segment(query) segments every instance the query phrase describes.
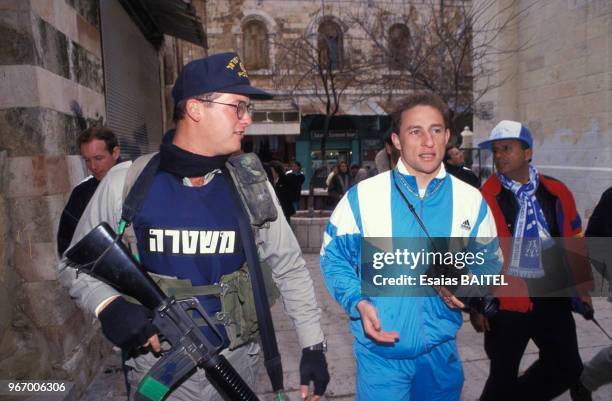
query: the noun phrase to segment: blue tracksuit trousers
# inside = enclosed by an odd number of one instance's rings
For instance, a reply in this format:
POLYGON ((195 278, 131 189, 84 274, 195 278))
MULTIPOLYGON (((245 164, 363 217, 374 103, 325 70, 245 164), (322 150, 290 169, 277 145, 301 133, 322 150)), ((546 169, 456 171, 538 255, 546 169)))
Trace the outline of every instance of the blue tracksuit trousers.
POLYGON ((393 359, 385 358, 373 353, 356 341, 354 347, 357 365, 356 370, 356 401, 458 401, 460 397, 464 378, 461 364, 454 340, 450 340, 435 347, 429 352, 412 359, 393 359))

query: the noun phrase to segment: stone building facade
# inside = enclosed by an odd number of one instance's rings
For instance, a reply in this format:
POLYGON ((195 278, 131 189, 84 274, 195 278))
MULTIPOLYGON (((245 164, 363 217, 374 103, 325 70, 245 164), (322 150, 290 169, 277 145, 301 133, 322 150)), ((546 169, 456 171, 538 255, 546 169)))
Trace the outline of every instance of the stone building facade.
MULTIPOLYGON (((100 367, 98 363, 110 350, 110 344, 103 339, 94 316, 81 312, 57 279, 58 261, 56 235, 60 215, 71 191, 88 173, 76 147, 76 138, 84 126, 114 122, 123 150, 123 157, 130 157, 156 148, 168 121, 163 115, 165 81, 173 82, 184 55, 197 57, 205 54, 204 41, 197 45, 178 44, 174 37, 167 37, 164 48, 160 48, 164 32, 143 32, 135 21, 149 16, 135 12, 130 16, 118 0, 2 0, 0 4, 0 151, 0 379, 62 379, 75 383, 73 396, 82 391, 100 367), (157 109, 152 121, 142 108, 151 107, 144 95, 132 96, 123 107, 139 117, 131 122, 120 106, 111 113, 108 108, 119 96, 110 92, 112 85, 131 84, 129 79, 120 81, 136 71, 143 71, 142 62, 118 63, 111 58, 122 59, 121 50, 129 49, 130 43, 121 44, 121 38, 126 42, 140 41, 153 65, 151 77, 158 85, 142 89, 151 92, 157 109), (118 48, 105 48, 102 37, 106 32, 112 35, 104 37, 119 43, 118 48), (111 37, 122 28, 122 34, 111 37)), ((185 3, 168 1, 162 5, 185 7, 185 3)))
POLYGON ((97 367, 85 358, 98 360, 109 348, 91 328, 93 319, 81 313, 57 280, 57 261, 55 237, 59 217, 72 187, 84 177, 85 170, 76 149, 75 140, 79 132, 79 123, 71 108, 71 101, 80 104, 83 118, 91 122, 105 116, 97 2, 79 1, 17 1, 3 1, 0 5, 0 88, 0 226, 0 374, 1 379, 58 378, 85 382, 97 367))
POLYGON ((324 92, 320 84, 295 85, 299 78, 308 83, 315 80, 309 75, 300 75, 306 68, 317 68, 306 60, 329 43, 329 50, 322 58, 330 57, 332 68, 338 70, 338 86, 346 84, 347 88, 340 96, 339 109, 327 142, 327 163, 343 159, 349 162, 372 164, 375 153, 382 148, 382 140, 389 130, 388 114, 396 100, 410 91, 408 84, 394 85, 380 78, 401 74, 402 57, 409 57, 415 26, 430 21, 434 13, 451 13, 459 6, 469 6, 470 1, 399 1, 321 0, 288 1, 280 0, 207 0, 206 5, 206 25, 209 54, 233 50, 241 54, 251 79, 255 84, 278 94, 274 101, 255 103, 254 123, 247 131, 246 150, 259 152, 266 145, 271 156, 285 161, 294 157, 301 162, 308 180, 312 174, 311 167, 320 157, 320 139, 322 135, 325 111, 324 92), (305 38, 304 42, 298 43, 298 38, 305 38), (296 62, 294 58, 301 58, 303 62, 296 62), (378 35, 373 41, 371 35, 378 35), (364 29, 364 25, 373 30, 364 29))
MULTIPOLYGON (((397 74, 394 64, 376 49, 364 45, 364 32, 345 21, 350 9, 367 15, 371 3, 357 0, 226 0, 168 0, 146 3, 158 7, 188 5, 201 20, 206 34, 200 43, 188 43, 152 30, 148 15, 126 15, 127 5, 145 4, 135 0, 0 0, 0 195, 0 379, 65 379, 75 382, 77 393, 85 387, 111 345, 101 337, 95 318, 80 311, 57 280, 56 232, 60 214, 73 187, 88 174, 74 142, 84 125, 107 123, 119 134, 125 159, 156 148, 165 129, 172 125, 171 86, 182 65, 210 53, 236 50, 243 56, 254 84, 281 94, 275 101, 258 104, 251 135, 273 135, 309 169, 312 153, 317 151, 316 119, 305 116, 321 115, 322 106, 315 93, 307 88, 286 97, 289 87, 274 80, 285 63, 280 44, 307 34, 322 33, 328 47, 324 56, 334 67, 352 65, 360 58, 373 58, 380 65, 377 74, 397 74), (133 87, 137 80, 145 74, 149 84, 133 87), (147 52, 144 58, 133 50, 147 52)), ((327 143, 331 152, 353 152, 353 161, 364 161, 368 152, 381 147, 381 134, 386 128, 382 120, 394 100, 409 90, 364 84, 343 93, 339 116, 358 116, 327 143)), ((394 44, 392 53, 400 57, 409 30, 405 16, 431 12, 429 2, 381 1, 387 11, 384 30, 394 44)), ((447 0, 446 5, 467 2, 447 0)), ((184 26, 175 27, 178 36, 184 26)), ((257 144, 250 139, 251 150, 257 144)))
MULTIPOLYGON (((612 3, 606 0, 540 1, 505 1, 497 1, 488 12, 501 18, 509 13, 518 15, 512 27, 497 38, 497 43, 501 49, 520 49, 509 56, 503 55, 491 60, 491 68, 497 71, 495 78, 501 85, 488 93, 481 100, 474 120, 475 143, 485 138, 496 123, 503 119, 513 119, 525 123, 534 135, 534 163, 543 173, 561 179, 570 189, 576 198, 579 212, 584 220, 588 218, 604 190, 612 185, 612 3)), ((474 7, 480 7, 488 1, 474 0, 474 7)), ((486 84, 477 80, 475 86, 486 84)))

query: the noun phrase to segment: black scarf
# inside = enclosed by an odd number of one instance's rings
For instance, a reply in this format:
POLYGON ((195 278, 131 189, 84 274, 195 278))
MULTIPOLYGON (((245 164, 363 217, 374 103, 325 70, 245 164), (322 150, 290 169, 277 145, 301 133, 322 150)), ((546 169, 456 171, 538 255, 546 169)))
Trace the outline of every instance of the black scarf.
POLYGON ((208 157, 192 153, 178 147, 172 143, 175 135, 175 130, 171 129, 164 135, 160 149, 160 169, 171 173, 180 177, 201 177, 214 170, 223 168, 229 156, 228 155, 208 157))

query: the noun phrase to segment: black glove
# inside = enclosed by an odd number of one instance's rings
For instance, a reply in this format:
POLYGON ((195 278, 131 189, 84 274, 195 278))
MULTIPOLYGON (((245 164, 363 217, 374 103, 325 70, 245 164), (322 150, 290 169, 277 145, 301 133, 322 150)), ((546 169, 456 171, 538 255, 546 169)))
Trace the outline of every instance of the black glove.
POLYGON ((122 297, 118 297, 103 309, 98 316, 101 323, 103 333, 110 342, 128 352, 135 348, 144 345, 150 337, 159 333, 159 330, 151 321, 153 314, 149 309, 141 305, 131 303, 127 301, 122 297))
POLYGON ((572 311, 579 314, 586 320, 592 320, 594 317, 594 309, 587 303, 583 301, 578 297, 573 297, 571 300, 572 311))
POLYGON ((320 396, 324 394, 330 379, 328 368, 324 352, 320 350, 312 350, 304 349, 302 352, 302 357, 300 363, 300 385, 309 385, 310 381, 314 381, 314 394, 320 396))

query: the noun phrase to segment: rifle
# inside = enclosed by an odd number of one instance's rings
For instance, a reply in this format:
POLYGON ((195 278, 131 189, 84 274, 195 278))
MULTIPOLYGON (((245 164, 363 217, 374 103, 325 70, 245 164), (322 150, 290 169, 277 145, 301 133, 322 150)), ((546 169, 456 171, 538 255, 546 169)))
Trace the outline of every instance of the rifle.
POLYGON ((159 329, 161 334, 171 345, 170 349, 162 351, 162 355, 139 384, 135 397, 136 401, 160 401, 175 387, 190 376, 198 368, 204 369, 207 378, 225 401, 258 401, 257 397, 223 355, 219 354, 223 346, 223 337, 196 298, 189 298, 177 300, 173 297, 167 297, 146 271, 134 258, 118 236, 107 223, 101 223, 65 253, 70 264, 107 283, 122 293, 135 299, 154 312, 153 322, 159 329), (214 335, 219 338, 219 345, 212 344, 195 323, 191 316, 193 312, 201 316, 214 335))

